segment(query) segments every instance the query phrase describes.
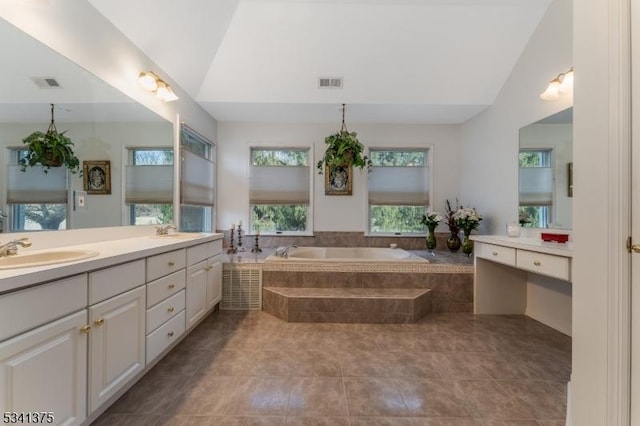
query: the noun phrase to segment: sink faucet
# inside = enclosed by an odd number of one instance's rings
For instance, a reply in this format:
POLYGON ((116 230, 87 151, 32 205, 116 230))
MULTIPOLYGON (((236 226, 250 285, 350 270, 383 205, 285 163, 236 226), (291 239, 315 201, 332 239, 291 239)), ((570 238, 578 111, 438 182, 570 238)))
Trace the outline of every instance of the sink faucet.
POLYGON ((155 227, 156 231, 156 235, 168 235, 168 234, 169 229, 177 229, 175 225, 171 224, 164 226, 157 226, 155 227))
POLYGON ((23 238, 12 240, 7 243, 0 245, 0 257, 8 256, 12 255, 16 255, 18 251, 18 246, 25 247, 29 247, 33 244, 27 240, 29 238, 23 238))
POLYGON ((280 247, 275 250, 275 256, 286 258, 288 257, 288 253, 289 249, 293 248, 297 248, 297 246, 295 245, 291 245, 284 247, 280 247))

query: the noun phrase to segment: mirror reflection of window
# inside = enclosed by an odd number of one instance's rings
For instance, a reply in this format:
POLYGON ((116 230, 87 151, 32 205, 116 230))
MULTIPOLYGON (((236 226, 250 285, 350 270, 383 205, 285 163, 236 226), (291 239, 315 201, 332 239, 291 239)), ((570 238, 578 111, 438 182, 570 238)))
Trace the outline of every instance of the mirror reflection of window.
POLYGON ((16 231, 58 230, 67 228, 68 218, 68 188, 67 169, 63 167, 51 168, 47 170, 39 166, 29 167, 23 172, 19 164, 19 160, 26 157, 28 150, 16 149, 9 149, 9 156, 10 160, 7 187, 7 202, 9 214, 9 230, 16 231))
POLYGON ((550 149, 525 149, 519 151, 519 220, 521 225, 526 227, 547 228, 552 221, 552 213, 554 181, 553 175, 552 160, 553 151, 550 149))
POLYGON ((129 215, 129 224, 134 225, 167 224, 173 222, 173 170, 174 154, 172 148, 128 148, 127 153, 127 182, 125 196, 125 201, 128 207, 129 215))

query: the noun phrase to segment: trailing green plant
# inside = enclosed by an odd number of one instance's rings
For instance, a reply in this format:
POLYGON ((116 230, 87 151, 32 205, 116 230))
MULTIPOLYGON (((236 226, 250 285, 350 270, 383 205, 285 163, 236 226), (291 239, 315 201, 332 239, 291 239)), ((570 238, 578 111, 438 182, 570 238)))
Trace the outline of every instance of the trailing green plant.
POLYGON ((366 167, 368 171, 372 164, 370 160, 364 153, 364 146, 358 141, 356 132, 349 132, 346 127, 344 116, 345 106, 343 103, 343 109, 342 126, 341 130, 325 138, 325 144, 328 145, 323 157, 317 164, 317 169, 321 175, 325 164, 329 169, 340 168, 357 167, 361 170, 366 167))
POLYGON ((58 133, 54 120, 54 105, 51 103, 51 122, 47 132, 35 131, 23 139, 23 143, 27 145, 28 149, 26 156, 20 159, 19 163, 23 172, 29 167, 40 165, 44 168, 46 174, 49 168, 64 166, 73 174, 78 173, 82 175, 79 159, 76 157, 72 148, 74 145, 70 138, 65 135, 65 131, 58 133))

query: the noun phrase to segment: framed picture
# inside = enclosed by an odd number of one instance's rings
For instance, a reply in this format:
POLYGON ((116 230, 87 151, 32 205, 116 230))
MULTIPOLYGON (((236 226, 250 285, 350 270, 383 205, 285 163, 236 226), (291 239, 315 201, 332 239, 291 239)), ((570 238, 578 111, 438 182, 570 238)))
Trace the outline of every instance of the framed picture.
POLYGON ((332 168, 331 171, 325 164, 325 195, 352 195, 352 167, 343 168, 343 167, 332 168))
POLYGON ((567 196, 569 197, 573 197, 573 163, 571 162, 567 164, 567 196))
POLYGON ((83 174, 84 190, 89 194, 111 194, 110 161, 83 161, 83 174))

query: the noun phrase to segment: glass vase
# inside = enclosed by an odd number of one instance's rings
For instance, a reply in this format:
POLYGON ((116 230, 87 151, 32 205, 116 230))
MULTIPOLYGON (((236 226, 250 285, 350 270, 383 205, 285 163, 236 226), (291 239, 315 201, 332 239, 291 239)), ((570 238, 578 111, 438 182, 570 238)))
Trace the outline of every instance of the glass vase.
POLYGON ((427 249, 432 251, 436 248, 437 244, 435 234, 435 226, 429 226, 428 229, 428 235, 426 239, 426 245, 427 249))
POLYGON ((448 238, 446 243, 448 248, 451 252, 456 252, 460 249, 461 245, 461 241, 459 236, 457 232, 452 232, 448 238))
POLYGON ((464 239, 462 243, 462 249, 463 253, 469 256, 472 254, 474 246, 474 242, 469 238, 471 230, 464 230, 464 239))

